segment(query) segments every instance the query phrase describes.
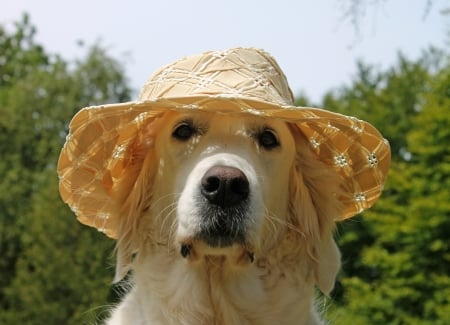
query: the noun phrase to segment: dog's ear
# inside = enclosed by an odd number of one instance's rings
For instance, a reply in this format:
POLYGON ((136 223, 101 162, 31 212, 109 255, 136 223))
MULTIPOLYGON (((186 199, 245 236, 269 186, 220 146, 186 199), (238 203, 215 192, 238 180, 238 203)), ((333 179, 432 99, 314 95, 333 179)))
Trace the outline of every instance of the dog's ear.
POLYGON ((334 222, 333 218, 329 215, 323 213, 332 213, 336 211, 329 211, 333 205, 333 197, 327 201, 319 202, 317 197, 315 198, 306 184, 304 175, 294 170, 291 180, 291 201, 290 208, 291 222, 297 225, 301 234, 301 244, 306 252, 308 257, 316 285, 324 294, 328 295, 332 290, 334 286, 335 278, 340 267, 340 254, 333 238, 334 222), (330 206, 327 209, 326 205, 330 206))
POLYGON ((139 252, 140 246, 143 242, 143 235, 139 232, 142 214, 148 210, 152 200, 153 186, 155 176, 159 161, 157 158, 157 153, 155 149, 156 137, 159 132, 163 119, 157 118, 143 128, 129 148, 129 164, 120 179, 122 183, 115 195, 116 201, 120 207, 120 220, 118 230, 118 236, 116 248, 116 271, 114 282, 122 280, 131 269, 133 258, 139 252))
POLYGON ((336 277, 341 265, 340 260, 340 253, 336 244, 331 234, 328 238, 322 238, 321 242, 317 245, 316 250, 317 261, 316 262, 314 271, 315 281, 317 286, 325 295, 329 295, 334 287, 336 277))
POLYGON ((335 227, 335 220, 339 215, 342 205, 338 199, 342 181, 339 175, 329 166, 320 161, 312 151, 307 140, 297 127, 291 129, 296 142, 296 158, 292 168, 291 183, 291 213, 295 214, 296 221, 304 238, 303 242, 310 259, 317 287, 325 294, 329 294, 334 286, 335 278, 340 267, 340 254, 333 238, 333 234, 335 227))

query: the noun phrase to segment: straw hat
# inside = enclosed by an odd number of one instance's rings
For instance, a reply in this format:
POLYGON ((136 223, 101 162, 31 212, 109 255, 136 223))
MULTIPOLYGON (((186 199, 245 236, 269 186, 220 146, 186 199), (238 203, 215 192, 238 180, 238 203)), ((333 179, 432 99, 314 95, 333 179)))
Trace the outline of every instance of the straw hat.
POLYGON ((229 50, 208 52, 198 55, 186 57, 162 68, 153 74, 143 88, 138 101, 89 107, 81 109, 70 122, 70 130, 60 156, 58 165, 59 187, 62 198, 72 209, 82 223, 96 228, 115 239, 119 217, 119 202, 115 202, 112 195, 119 186, 130 186, 130 193, 134 182, 120 182, 130 163, 132 145, 143 127, 169 110, 184 111, 210 111, 277 118, 295 124, 310 141, 311 147, 321 161, 333 167, 342 176, 344 193, 340 200, 345 208, 337 220, 346 219, 372 206, 381 194, 390 163, 390 145, 373 126, 361 120, 317 108, 295 107, 291 90, 283 73, 273 57, 263 50, 252 48, 237 48, 229 50))

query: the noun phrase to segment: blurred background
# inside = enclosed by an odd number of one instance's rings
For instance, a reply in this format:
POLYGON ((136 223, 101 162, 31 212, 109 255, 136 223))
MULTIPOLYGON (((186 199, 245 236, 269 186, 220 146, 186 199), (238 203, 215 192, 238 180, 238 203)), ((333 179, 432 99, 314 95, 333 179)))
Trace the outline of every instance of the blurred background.
POLYGON ((330 0, 308 1, 269 0, 187 1, 91 1, 81 0, 74 2, 2 0, 0 12, 0 324, 94 324, 101 321, 118 298, 119 286, 111 286, 114 273, 113 241, 95 230, 79 224, 71 211, 59 198, 56 165, 70 119, 81 107, 136 99, 139 89, 154 70, 185 55, 238 46, 261 47, 273 54, 286 74, 299 105, 321 107, 370 121, 389 140, 392 148, 392 166, 383 196, 372 210, 338 224, 336 237, 342 252, 343 266, 331 298, 318 295, 318 305, 327 320, 334 324, 450 324, 450 0, 330 0))

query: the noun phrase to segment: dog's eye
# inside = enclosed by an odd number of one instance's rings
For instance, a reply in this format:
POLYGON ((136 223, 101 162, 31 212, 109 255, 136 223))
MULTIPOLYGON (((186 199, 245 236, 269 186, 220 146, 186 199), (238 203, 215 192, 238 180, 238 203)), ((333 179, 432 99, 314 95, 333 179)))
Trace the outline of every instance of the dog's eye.
POLYGON ((279 146, 280 144, 276 136, 272 130, 268 129, 265 129, 259 134, 258 139, 259 145, 269 150, 279 146))
POLYGON ((172 136, 178 140, 183 141, 189 140, 195 133, 196 131, 192 124, 193 123, 185 122, 181 122, 175 129, 172 134, 172 136))

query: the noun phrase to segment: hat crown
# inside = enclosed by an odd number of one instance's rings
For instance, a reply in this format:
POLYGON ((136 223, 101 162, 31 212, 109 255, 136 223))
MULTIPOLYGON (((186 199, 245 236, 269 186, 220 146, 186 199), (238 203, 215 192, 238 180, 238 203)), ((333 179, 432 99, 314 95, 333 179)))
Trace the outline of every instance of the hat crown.
POLYGON ((198 55, 186 57, 171 64, 165 66, 153 74, 142 88, 139 100, 144 101, 148 100, 153 101, 164 98, 200 97, 241 98, 271 103, 282 106, 293 105, 293 95, 288 85, 286 77, 273 57, 263 50, 254 48, 237 48, 223 51, 211 51, 198 55))

